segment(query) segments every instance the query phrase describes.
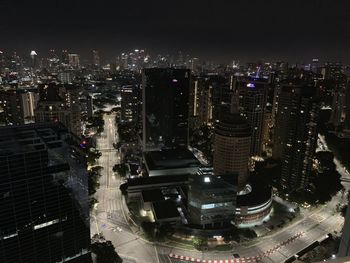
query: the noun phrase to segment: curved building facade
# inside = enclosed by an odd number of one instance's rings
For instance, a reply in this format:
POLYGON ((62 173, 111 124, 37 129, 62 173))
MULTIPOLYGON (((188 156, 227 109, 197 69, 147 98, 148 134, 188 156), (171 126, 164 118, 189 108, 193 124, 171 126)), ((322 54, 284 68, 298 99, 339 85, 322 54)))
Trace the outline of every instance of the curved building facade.
POLYGON ((240 189, 244 187, 248 179, 248 165, 250 153, 251 135, 251 129, 247 122, 240 116, 238 112, 234 113, 226 113, 220 121, 215 125, 214 150, 214 159, 213 161, 214 173, 222 175, 227 174, 236 174, 238 179, 238 188, 240 189))
POLYGON ((235 215, 235 224, 242 227, 246 226, 250 226, 260 224, 264 221, 267 220, 272 210, 273 196, 271 187, 266 185, 259 184, 255 181, 250 188, 251 192, 237 196, 237 203, 235 215))

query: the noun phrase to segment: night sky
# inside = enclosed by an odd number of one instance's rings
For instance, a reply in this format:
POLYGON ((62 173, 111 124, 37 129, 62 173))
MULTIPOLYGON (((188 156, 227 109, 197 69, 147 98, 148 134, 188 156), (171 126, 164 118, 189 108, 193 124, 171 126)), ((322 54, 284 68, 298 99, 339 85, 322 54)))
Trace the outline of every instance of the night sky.
POLYGON ((178 50, 206 59, 227 62, 236 59, 247 61, 288 59, 292 62, 306 62, 315 57, 325 60, 350 62, 350 0, 245 0, 142 0, 95 0, 32 0, 0 0, 0 49, 25 53, 33 49, 42 54, 51 48, 59 49, 66 48, 73 52, 85 54, 92 49, 98 49, 103 59, 114 58, 120 51, 137 48, 145 48, 153 53, 169 51, 174 53, 178 50))

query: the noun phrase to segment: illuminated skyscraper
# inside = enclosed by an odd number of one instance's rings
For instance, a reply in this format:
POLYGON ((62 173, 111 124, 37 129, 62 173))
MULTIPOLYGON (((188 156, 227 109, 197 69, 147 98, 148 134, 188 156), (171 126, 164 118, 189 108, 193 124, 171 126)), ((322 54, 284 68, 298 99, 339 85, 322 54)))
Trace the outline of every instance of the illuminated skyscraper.
POLYGON ((80 137, 81 131, 81 110, 79 102, 78 95, 79 90, 75 89, 74 85, 67 85, 61 89, 62 94, 60 97, 60 87, 54 83, 48 84, 40 84, 39 89, 40 98, 35 111, 35 116, 36 122, 60 122, 76 135, 80 137))
POLYGON ((331 116, 330 121, 336 128, 338 127, 344 122, 346 109, 346 85, 342 86, 344 87, 339 87, 335 90, 334 91, 332 105, 332 112, 331 116))
POLYGON ((36 89, 20 89, 16 88, 18 89, 14 89, 4 90, 0 91, 0 106, 3 111, 5 119, 5 124, 10 125, 20 125, 34 120, 34 113, 39 97, 36 89))
POLYGON ((213 113, 213 99, 212 101, 213 87, 209 78, 201 77, 197 77, 191 84, 190 99, 189 107, 190 105, 190 115, 192 123, 192 127, 207 125, 212 123, 213 113))
POLYGON ((237 176, 237 181, 239 189, 241 189, 246 185, 248 178, 248 164, 250 155, 251 133, 251 128, 245 119, 240 114, 238 110, 238 105, 237 98, 233 97, 230 112, 228 109, 220 115, 222 116, 219 122, 215 126, 214 149, 214 162, 213 160, 214 173, 217 175, 232 174, 237 176))
POLYGON ((282 161, 282 165, 281 186, 290 192, 300 189, 304 189, 308 184, 315 150, 317 141, 317 122, 319 107, 316 98, 316 91, 314 87, 290 85, 283 85, 280 90, 277 114, 276 119, 274 136, 273 157, 282 161))
POLYGON ((266 108, 267 94, 267 81, 259 79, 254 79, 251 78, 239 80, 237 83, 240 96, 240 107, 242 108, 242 112, 248 123, 251 127, 252 131, 251 144, 251 156, 261 156, 262 151, 263 137, 264 116, 266 108))
POLYGON ((143 84, 143 133, 143 144, 144 150, 147 149, 167 147, 188 146, 188 131, 189 101, 190 77, 190 71, 185 69, 161 68, 151 68, 149 69, 144 69, 142 74, 143 84))
POLYGON ((139 86, 140 85, 128 85, 121 87, 121 121, 124 122, 133 122, 136 124, 140 122, 141 122, 139 117, 140 113, 140 104, 141 90, 139 86))
POLYGON ((32 50, 30 54, 32 62, 31 61, 31 66, 34 70, 37 66, 37 55, 36 51, 32 50))

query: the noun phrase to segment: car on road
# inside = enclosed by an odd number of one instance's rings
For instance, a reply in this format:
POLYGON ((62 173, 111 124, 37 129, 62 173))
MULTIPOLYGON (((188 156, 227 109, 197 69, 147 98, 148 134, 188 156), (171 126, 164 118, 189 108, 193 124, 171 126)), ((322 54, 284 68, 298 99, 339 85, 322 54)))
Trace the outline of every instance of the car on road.
POLYGON ((235 253, 233 255, 234 258, 240 258, 239 254, 235 253))

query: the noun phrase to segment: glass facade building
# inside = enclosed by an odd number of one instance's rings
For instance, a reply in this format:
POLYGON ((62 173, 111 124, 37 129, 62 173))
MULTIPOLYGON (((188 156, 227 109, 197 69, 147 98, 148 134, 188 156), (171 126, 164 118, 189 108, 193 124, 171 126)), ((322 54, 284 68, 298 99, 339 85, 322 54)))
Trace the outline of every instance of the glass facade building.
POLYGON ((189 176, 188 206, 188 210, 191 222, 194 224, 201 225, 202 228, 220 226, 231 222, 234 218, 236 206, 236 196, 237 188, 235 179, 232 176, 228 182, 220 177, 212 175, 202 175, 198 174, 189 176))
POLYGON ((0 209, 1 213, 0 220, 0 263, 24 263, 91 262, 89 249, 90 243, 90 236, 88 212, 74 197, 74 191, 80 191, 81 196, 87 195, 87 189, 77 189, 73 190, 67 187, 67 179, 72 176, 70 163, 54 151, 64 147, 64 132, 57 127, 21 126, 23 127, 6 127, 0 129, 0 209))
POLYGON ((142 74, 143 102, 143 144, 144 150, 165 148, 169 148, 188 145, 188 127, 189 105, 190 75, 190 71, 186 69, 162 68, 151 68, 149 69, 144 69, 142 74))

